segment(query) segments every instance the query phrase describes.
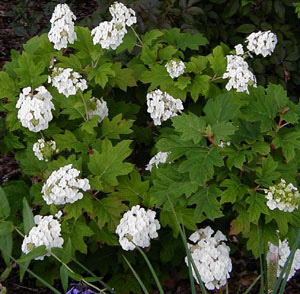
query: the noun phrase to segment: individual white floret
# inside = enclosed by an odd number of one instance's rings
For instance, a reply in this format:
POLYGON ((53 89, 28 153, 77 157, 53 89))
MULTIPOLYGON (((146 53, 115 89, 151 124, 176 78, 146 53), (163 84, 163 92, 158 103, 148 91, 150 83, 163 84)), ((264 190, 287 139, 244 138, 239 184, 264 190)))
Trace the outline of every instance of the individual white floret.
MULTIPOLYGON (((48 216, 44 216, 36 215, 34 219, 36 225, 30 230, 28 235, 25 236, 22 245, 22 252, 28 254, 32 250, 37 247, 44 245, 49 252, 53 247, 62 248, 64 241, 61 235, 61 226, 59 222, 54 219, 52 215, 48 216)), ((46 253, 48 254, 35 258, 35 260, 43 260, 45 256, 50 256, 50 253, 46 253)))
POLYGON ((108 109, 106 101, 105 101, 101 98, 102 99, 98 99, 94 97, 93 96, 90 100, 92 103, 93 104, 92 109, 88 111, 88 115, 90 119, 91 118, 96 115, 97 115, 101 118, 98 119, 99 124, 100 123, 102 122, 104 118, 108 116, 108 109))
POLYGON ((50 121, 52 120, 53 116, 51 111, 55 109, 55 108, 52 102, 52 97, 50 93, 46 89, 43 85, 35 89, 36 94, 31 92, 31 87, 24 88, 20 94, 16 106, 19 110, 18 111, 18 117, 23 127, 27 128, 33 132, 38 132, 47 129, 50 121))
POLYGON ((172 79, 176 78, 183 74, 186 66, 185 65, 182 61, 172 60, 165 65, 167 71, 172 79))
POLYGON ((100 44, 103 49, 108 49, 110 48, 114 50, 123 42, 123 39, 127 32, 126 28, 124 23, 120 23, 116 22, 113 18, 113 20, 109 22, 107 21, 102 22, 95 28, 91 31, 91 36, 93 36, 93 41, 94 45, 99 44, 100 44))
POLYGON ((235 46, 236 55, 243 55, 244 54, 244 50, 242 44, 239 44, 235 46))
POLYGON ((287 212, 292 212, 296 209, 297 209, 300 203, 300 195, 298 189, 291 184, 286 185, 285 179, 281 179, 281 181, 279 184, 269 187, 270 188, 264 190, 266 194, 266 199, 268 199, 267 204, 270 209, 273 210, 277 208, 282 211, 287 212))
POLYGON ((58 153, 59 150, 56 147, 56 142, 52 140, 48 141, 46 141, 42 138, 35 143, 34 142, 33 149, 34 155, 40 160, 45 160, 46 162, 54 155, 52 154, 58 153))
POLYGON ((67 4, 58 4, 55 8, 50 21, 51 23, 51 28, 48 34, 49 41, 53 43, 56 50, 59 50, 63 48, 67 48, 68 43, 73 44, 77 37, 77 36, 74 30, 74 24, 73 20, 76 20, 76 16, 72 12, 67 4))
POLYGON ((80 199, 82 199, 83 195, 79 190, 86 191, 90 189, 89 179, 80 179, 78 178, 80 171, 72 167, 72 163, 61 168, 56 171, 53 171, 42 188, 43 199, 45 200, 48 205, 53 204, 57 205, 61 204, 72 203, 80 199))
MULTIPOLYGON (((277 265, 277 276, 278 278, 280 274, 291 251, 289 245, 287 238, 283 241, 279 240, 279 246, 277 246, 269 242, 269 250, 267 256, 267 261, 268 267, 271 262, 273 265, 277 265)), ((298 269, 300 269, 300 251, 298 248, 295 253, 291 268, 287 280, 290 280, 295 274, 298 269)), ((284 274, 283 278, 287 275, 285 274, 284 274)))
POLYGON ((82 78, 82 76, 77 72, 70 68, 54 68, 51 76, 48 76, 48 82, 53 84, 51 85, 55 87, 56 87, 59 93, 61 93, 67 97, 71 95, 75 95, 78 90, 84 91, 88 87, 87 84, 86 80, 82 78))
POLYGON ((168 155, 172 152, 159 152, 154 156, 152 157, 146 167, 146 170, 151 171, 154 165, 158 168, 159 163, 165 163, 167 160, 168 155))
POLYGON ((261 54, 264 57, 268 56, 266 55, 271 55, 272 53, 275 49, 277 42, 277 37, 273 32, 269 31, 264 32, 260 31, 256 33, 255 32, 250 34, 247 38, 246 42, 248 42, 247 49, 251 52, 255 53, 257 55, 261 54))
POLYGON ((167 120, 172 117, 177 116, 177 114, 181 112, 184 108, 181 100, 179 99, 175 99, 170 95, 166 92, 162 92, 161 90, 157 89, 156 90, 151 92, 147 94, 147 105, 148 107, 147 112, 151 114, 150 115, 153 120, 155 125, 161 125, 161 122, 167 120))
POLYGON ((134 250, 136 246, 144 248, 150 246, 150 239, 157 238, 158 236, 157 232, 160 228, 160 222, 155 218, 156 212, 150 210, 146 210, 138 205, 131 207, 131 210, 127 211, 123 216, 119 224, 116 229, 116 233, 119 237, 119 242, 124 251, 134 250))
POLYGON ((229 146, 231 145, 231 143, 229 140, 228 142, 220 141, 220 144, 218 146, 222 148, 226 147, 226 145, 229 146))
MULTIPOLYGON (((230 249, 223 241, 227 240, 225 236, 219 231, 213 236, 214 231, 208 226, 206 228, 198 230, 191 235, 189 239, 195 244, 188 243, 188 248, 190 249, 191 255, 199 272, 202 281, 207 289, 211 290, 220 288, 225 285, 227 280, 230 276, 229 273, 232 269, 232 265, 231 260, 229 255, 230 249)), ((195 279, 199 283, 195 272, 193 268, 193 274, 195 279)), ((186 256, 185 261, 188 266, 188 259, 186 256)))
POLYGON ((123 4, 119 2, 115 2, 109 7, 109 11, 112 17, 117 23, 121 23, 126 25, 129 26, 129 27, 137 22, 135 12, 133 9, 129 8, 128 8, 123 4))
POLYGON ((251 86, 256 87, 256 78, 252 72, 248 69, 248 64, 241 56, 233 55, 227 55, 227 66, 226 71, 223 75, 222 79, 229 79, 228 84, 227 82, 226 87, 227 91, 229 91, 233 88, 234 90, 235 88, 237 92, 244 92, 249 93, 248 88, 248 86, 251 86))

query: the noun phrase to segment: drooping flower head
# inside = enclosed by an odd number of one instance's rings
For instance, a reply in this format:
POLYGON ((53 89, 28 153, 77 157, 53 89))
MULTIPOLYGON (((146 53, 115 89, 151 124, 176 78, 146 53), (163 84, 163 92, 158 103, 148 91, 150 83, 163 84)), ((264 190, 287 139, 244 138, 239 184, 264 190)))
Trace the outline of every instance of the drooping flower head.
POLYGON ((27 128, 33 132, 38 132, 47 129, 50 121, 52 120, 53 116, 51 111, 55 108, 52 102, 52 97, 50 93, 46 89, 43 85, 34 90, 35 94, 31 92, 31 87, 24 88, 20 94, 16 106, 19 110, 18 113, 18 117, 23 127, 27 128))
POLYGON ((99 43, 103 49, 111 49, 115 50, 123 41, 123 39, 127 32, 126 26, 130 27, 132 24, 136 23, 136 18, 134 10, 130 8, 128 9, 123 3, 116 2, 110 6, 109 10, 112 17, 112 21, 106 21, 102 22, 90 32, 92 36, 94 45, 99 43))
MULTIPOLYGON (((277 246, 269 242, 269 248, 267 256, 267 262, 268 266, 269 266, 271 262, 277 265, 277 276, 278 278, 286 262, 291 251, 289 245, 287 238, 283 241, 279 240, 279 246, 277 246)), ((298 269, 300 269, 300 249, 297 249, 295 253, 294 257, 289 274, 287 280, 290 280, 295 274, 298 269)), ((283 276, 284 279, 286 275, 286 272, 283 276)))
POLYGON ((251 33, 247 38, 246 42, 248 42, 247 49, 251 52, 255 53, 257 55, 261 54, 264 57, 268 56, 266 55, 271 55, 275 49, 277 42, 277 38, 275 34, 270 31, 269 31, 264 32, 260 31, 256 33, 255 32, 251 33))
POLYGON ((297 209, 300 203, 300 195, 298 189, 291 183, 287 185, 284 179, 281 179, 281 181, 279 184, 269 187, 269 189, 265 189, 266 196, 264 196, 268 199, 267 204, 270 209, 273 210, 277 208, 282 211, 287 212, 292 212, 296 209, 297 209))
POLYGON ((159 152, 154 156, 152 157, 146 167, 146 170, 151 171, 154 165, 158 168, 159 163, 165 163, 167 160, 167 158, 170 153, 171 152, 159 152))
POLYGON ((119 242, 124 251, 134 250, 136 246, 144 248, 150 246, 150 239, 157 238, 158 236, 157 232, 160 228, 159 220, 155 219, 156 212, 150 210, 146 210, 138 205, 131 207, 131 210, 127 211, 124 215, 116 229, 116 232, 119 236, 119 242))
MULTIPOLYGON (((26 255, 32 250, 37 247, 44 245, 46 246, 46 250, 50 251, 50 249, 54 247, 61 248, 64 242, 63 238, 61 236, 61 226, 59 222, 55 219, 54 219, 52 215, 46 216, 36 215, 34 218, 35 226, 30 230, 28 235, 25 236, 22 245, 22 250, 26 255)), ((46 253, 48 254, 35 258, 37 260, 43 260, 45 256, 50 256, 50 253, 46 253)))
POLYGON ((56 87, 59 93, 61 93, 67 97, 71 95, 75 95, 78 90, 84 91, 88 87, 87 84, 86 80, 82 78, 82 76, 77 72, 70 68, 54 68, 52 73, 51 76, 48 76, 48 82, 53 84, 51 85, 55 87, 56 87))
POLYGON ((70 285, 75 285, 65 294, 96 294, 96 292, 92 291, 87 285, 81 284, 72 284, 70 285))
POLYGON ((223 75, 222 79, 229 79, 228 83, 226 84, 226 88, 229 92, 233 87, 234 90, 235 88, 237 92, 244 92, 249 93, 248 88, 248 86, 251 86, 256 87, 256 78, 252 72, 248 69, 248 64, 241 56, 233 55, 227 55, 227 66, 226 71, 223 75))
POLYGON ((48 34, 49 41, 53 43, 56 50, 59 50, 63 48, 67 48, 68 43, 73 44, 77 37, 76 33, 74 30, 74 24, 73 20, 76 20, 76 16, 72 12, 67 4, 58 4, 55 8, 50 21, 51 23, 51 28, 48 34))
MULTIPOLYGON (((193 242, 193 244, 188 243, 188 248, 190 249, 191 255, 194 261, 200 275, 201 279, 205 285, 208 290, 218 289, 226 284, 226 280, 230 277, 229 273, 232 269, 232 265, 231 260, 229 256, 230 249, 223 241, 227 240, 225 236, 219 231, 216 232, 214 236, 212 236, 214 232, 208 225, 205 229, 201 229, 195 232, 190 236, 189 240, 193 242)), ((195 271, 192 267, 194 277, 199 284, 195 271)), ((188 266, 188 259, 186 256, 185 261, 188 266)))
POLYGON ((93 105, 92 109, 88 111, 88 115, 90 119, 91 118, 96 115, 97 115, 101 118, 98 119, 99 124, 100 123, 102 122, 104 118, 108 116, 108 109, 106 101, 105 101, 101 98, 102 99, 98 99, 94 97, 93 97, 89 100, 91 101, 93 105))
POLYGON ((170 60, 165 66, 167 70, 167 71, 172 79, 176 78, 183 74, 186 66, 185 65, 182 61, 174 60, 170 60))
POLYGON ((53 204, 57 205, 61 204, 72 203, 80 199, 84 196, 80 190, 86 191, 90 189, 89 179, 80 179, 78 178, 80 171, 74 168, 72 168, 72 164, 70 164, 60 168, 57 171, 53 171, 42 188, 43 199, 45 200, 48 205, 53 204))
POLYGON ((46 141, 42 138, 35 143, 34 142, 33 149, 34 155, 40 160, 44 160, 47 162, 53 155, 59 151, 56 147, 56 142, 52 140, 48 141, 46 141))
POLYGON ((177 116, 177 114, 181 112, 184 108, 181 100, 179 99, 175 99, 170 95, 166 92, 162 92, 162 91, 158 89, 156 90, 148 93, 147 96, 147 105, 148 107, 147 112, 151 114, 150 115, 153 120, 155 125, 161 125, 162 121, 165 121, 172 117, 177 116))

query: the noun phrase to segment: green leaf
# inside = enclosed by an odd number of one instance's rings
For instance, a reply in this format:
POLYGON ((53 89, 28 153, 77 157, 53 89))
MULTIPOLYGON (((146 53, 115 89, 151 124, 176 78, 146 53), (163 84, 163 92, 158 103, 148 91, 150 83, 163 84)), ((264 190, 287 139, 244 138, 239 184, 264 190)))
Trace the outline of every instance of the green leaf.
POLYGON ((123 176, 119 178, 119 184, 117 187, 117 191, 112 193, 111 196, 113 196, 117 197, 123 201, 129 201, 130 205, 130 207, 139 204, 145 197, 148 191, 149 187, 149 181, 142 181, 139 172, 135 170, 134 170, 127 176, 123 176))
POLYGON ((193 140, 195 144, 199 143, 203 137, 203 134, 206 127, 206 122, 204 118, 203 117, 199 117, 192 113, 187 114, 183 113, 182 115, 178 116, 172 118, 173 125, 176 131, 181 133, 180 140, 185 141, 193 140))
POLYGON ((246 151, 236 150, 230 147, 231 148, 226 148, 226 154, 228 157, 226 161, 227 167, 228 165, 229 170, 233 170, 232 169, 233 166, 241 170, 242 170, 243 165, 246 160, 246 156, 249 152, 250 151, 246 151))
POLYGON ((14 99, 19 93, 19 88, 17 85, 16 81, 9 76, 6 72, 2 71, 0 73, 0 98, 2 98, 6 97, 10 99, 14 99))
POLYGON ((180 172, 188 172, 190 176, 190 180, 198 184, 199 185, 204 186, 206 181, 210 180, 214 175, 214 166, 222 167, 224 163, 222 157, 219 153, 219 148, 214 148, 210 150, 204 149, 200 149, 189 151, 187 154, 187 159, 180 164, 179 169, 180 172))
POLYGON ((64 265, 61 265, 60 270, 60 277, 63 289, 64 289, 64 292, 67 292, 68 286, 68 271, 64 265))
POLYGON ((198 145, 196 145, 191 141, 187 141, 185 142, 181 141, 179 136, 174 135, 170 135, 166 138, 163 138, 158 141, 156 145, 157 149, 160 151, 167 152, 171 152, 171 154, 167 157, 171 160, 174 160, 179 158, 192 149, 197 149, 202 147, 198 145))
POLYGON ((296 153, 295 154, 295 150, 299 150, 300 148, 300 144, 299 146, 300 140, 300 134, 298 128, 297 130, 289 128, 290 129, 281 129, 278 133, 274 132, 272 133, 275 137, 272 142, 276 148, 280 148, 281 147, 283 151, 283 154, 287 161, 288 162, 294 158, 296 153))
POLYGON ((84 254, 87 254, 87 246, 84 241, 84 237, 89 237, 93 235, 94 233, 86 224, 86 223, 83 217, 80 217, 76 222, 72 224, 72 230, 70 236, 71 241, 74 249, 79 251, 84 254))
POLYGON ((255 192, 257 191, 249 190, 250 195, 247 199, 246 202, 249 203, 249 207, 247 211, 248 211, 249 215, 249 221, 252 222, 257 223, 261 214, 269 214, 268 208, 266 204, 266 200, 265 195, 255 192))
POLYGON ((34 217, 31 209, 29 206, 27 201, 25 197, 23 199, 23 210, 22 215, 23 213, 23 219, 24 231, 25 235, 27 235, 31 229, 31 228, 35 226, 34 217))
POLYGON ((57 145, 57 148, 62 151, 63 149, 64 151, 66 147, 69 151, 70 150, 74 149, 76 153, 77 152, 86 152, 89 150, 88 143, 89 142, 82 142, 79 140, 77 138, 72 132, 66 129, 64 134, 57 134, 53 135, 53 139, 54 139, 57 145))
POLYGON ((221 140, 226 141, 230 141, 231 137, 230 136, 234 134, 237 129, 238 128, 234 126, 232 122, 219 122, 221 123, 214 124, 212 127, 213 136, 214 140, 217 144, 220 143, 221 140))
POLYGON ((10 206, 5 192, 0 185, 0 218, 4 218, 9 216, 10 214, 10 206))
POLYGON ((128 50, 129 53, 131 53, 137 42, 137 38, 134 33, 133 30, 129 30, 123 39, 123 41, 121 45, 120 44, 116 50, 116 54, 118 55, 122 52, 126 50, 128 50))
POLYGON ((16 136, 11 133, 7 133, 3 140, 4 143, 8 149, 9 150, 14 151, 14 149, 23 149, 25 146, 19 141, 19 137, 16 136))
POLYGON ((265 142, 258 141, 254 143, 251 147, 253 152, 254 152, 258 153, 262 155, 268 155, 270 152, 270 145, 266 142, 265 142))
MULTIPOLYGON (((204 220, 204 218, 203 217, 199 218, 196 220, 194 218, 194 209, 177 206, 177 207, 174 208, 177 217, 183 224, 186 228, 194 231, 197 230, 197 226, 196 226, 195 222, 200 222, 204 220)), ((163 209, 160 214, 160 221, 163 227, 168 226, 172 229, 174 238, 178 238, 177 237, 179 233, 179 229, 178 224, 174 215, 173 211, 163 209)))
POLYGON ((158 54, 160 59, 161 60, 165 60, 167 61, 171 60, 172 57, 176 54, 178 50, 172 46, 171 45, 160 49, 158 54))
POLYGON ((111 63, 102 63, 104 64, 99 64, 96 68, 92 67, 88 68, 88 78, 90 81, 94 79, 95 79, 95 83, 98 84, 104 89, 104 88, 108 82, 110 77, 115 77, 116 74, 114 70, 113 69, 113 64, 111 63))
POLYGON ((232 99, 230 95, 226 93, 227 94, 222 94, 218 96, 214 99, 209 99, 204 108, 204 113, 205 111, 207 123, 211 125, 212 126, 219 123, 223 122, 227 122, 232 119, 234 118, 237 113, 239 108, 238 105, 234 104, 232 99))
POLYGON ((144 83, 151 83, 150 87, 149 87, 148 91, 151 91, 157 88, 161 88, 162 91, 164 91, 173 84, 173 81, 164 66, 157 64, 153 65, 150 65, 150 71, 144 71, 140 77, 140 81, 144 83))
POLYGON ((176 87, 180 89, 180 90, 184 90, 191 82, 191 78, 189 77, 180 76, 176 82, 174 83, 176 87))
POLYGON ((98 127, 98 121, 99 117, 97 116, 95 116, 90 119, 90 120, 83 122, 80 126, 80 130, 94 136, 96 136, 96 133, 95 128, 98 127))
POLYGON ((237 32, 249 34, 255 31, 256 29, 255 25, 251 24, 245 24, 241 25, 237 28, 236 29, 237 32))
POLYGON ((93 214, 97 219, 97 223, 100 229, 101 229, 107 224, 108 228, 110 231, 114 231, 119 223, 119 222, 121 218, 121 213, 128 209, 127 206, 122 203, 121 200, 113 197, 107 197, 97 201, 95 202, 93 214))
POLYGON ((142 36, 142 41, 147 45, 151 45, 153 41, 157 39, 163 35, 163 34, 164 33, 157 29, 154 29, 142 36))
POLYGON ((15 69, 16 74, 17 73, 21 80, 18 84, 23 87, 27 87, 29 86, 33 88, 34 89, 38 87, 44 83, 47 79, 49 75, 41 75, 44 71, 46 66, 45 65, 42 61, 35 63, 32 57, 32 56, 25 52, 24 51, 18 61, 19 65, 19 68, 15 69))
POLYGON ((75 31, 77 35, 77 40, 73 43, 75 44, 70 44, 70 47, 72 47, 77 50, 76 54, 79 58, 88 60, 89 61, 94 58, 95 52, 98 52, 99 57, 102 53, 102 50, 99 44, 95 45, 94 46, 90 30, 86 27, 82 27, 76 26, 75 31))
POLYGON ((201 187, 196 193, 191 196, 188 202, 188 205, 196 204, 196 207, 194 212, 194 216, 195 220, 199 218, 203 213, 211 220, 213 220, 216 218, 223 216, 223 214, 221 210, 221 205, 219 201, 217 200, 221 195, 222 193, 223 192, 214 185, 210 185, 212 186, 205 187, 201 187))
POLYGON ((19 263, 30 262, 31 260, 44 255, 48 253, 48 252, 45 245, 42 245, 37 247, 32 250, 27 254, 21 255, 23 256, 16 261, 19 263))
POLYGON ((11 253, 12 255, 13 244, 12 233, 10 233, 3 236, 1 236, 0 241, 0 248, 2 256, 7 266, 10 266, 11 264, 10 259, 11 253))
POLYGON ((10 233, 14 230, 14 226, 12 222, 10 221, 1 221, 0 224, 0 234, 1 238, 6 235, 10 233))
POLYGON ((195 102, 199 99, 199 95, 201 95, 205 97, 207 97, 209 92, 210 87, 210 83, 211 77, 207 75, 203 75, 197 74, 194 79, 193 83, 188 87, 188 91, 192 92, 191 93, 192 98, 194 101, 195 102))
POLYGON ((133 124, 133 120, 126 119, 122 119, 122 113, 120 113, 110 120, 107 117, 103 120, 101 128, 102 133, 102 137, 105 137, 111 139, 120 139, 120 135, 127 134, 129 134, 133 132, 131 128, 133 124))
POLYGON ((194 50, 198 50, 200 46, 204 46, 208 44, 209 43, 207 39, 200 33, 194 34, 193 35, 189 33, 181 33, 179 29, 178 28, 174 28, 170 30, 166 30, 162 31, 164 32, 163 38, 168 44, 176 46, 184 51, 188 48, 194 50))
POLYGON ((191 58, 190 62, 186 63, 186 67, 185 72, 192 72, 196 74, 200 74, 206 69, 208 61, 208 58, 204 56, 199 56, 195 57, 191 57, 191 58))
POLYGON ((136 82, 133 76, 133 70, 129 68, 122 69, 122 64, 120 63, 116 63, 114 64, 113 64, 112 68, 115 73, 115 77, 110 77, 109 83, 110 81, 111 86, 117 86, 122 90, 125 92, 127 91, 127 87, 131 87, 136 86, 136 82))
POLYGON ((148 65, 155 64, 156 62, 156 52, 157 50, 153 48, 150 49, 147 45, 145 45, 142 47, 141 60, 142 60, 144 64, 148 65))
POLYGON ((260 133, 260 122, 252 123, 247 122, 243 120, 238 120, 239 129, 238 129, 232 137, 232 141, 238 143, 245 142, 249 144, 253 144, 254 142, 260 138, 263 138, 261 134, 260 133))
POLYGON ((32 150, 32 144, 28 144, 27 149, 22 159, 20 159, 21 168, 23 173, 27 175, 31 175, 40 177, 41 178, 43 177, 43 173, 46 171, 47 167, 46 163, 43 161, 38 160, 38 159, 34 154, 32 150))
POLYGON ((214 72, 217 76, 222 76, 226 70, 226 64, 227 64, 226 60, 224 56, 223 48, 220 46, 214 47, 212 55, 209 56, 209 61, 214 72))
POLYGON ((100 180, 110 185, 118 185, 117 176, 125 175, 132 171, 133 165, 129 163, 125 163, 122 161, 129 156, 132 151, 130 150, 129 146, 132 142, 129 140, 123 140, 113 147, 111 143, 108 139, 102 140, 102 152, 100 155, 95 149, 94 154, 90 155, 90 161, 88 164, 89 169, 94 175, 98 175, 100 180))
POLYGON ((83 198, 71 204, 66 204, 64 211, 66 212, 66 216, 65 214, 64 219, 69 219, 73 218, 76 220, 82 215, 84 211, 87 212, 92 213, 93 209, 93 202, 90 194, 86 193, 82 193, 84 194, 83 198))
POLYGON ((280 173, 276 171, 278 164, 276 161, 275 162, 270 154, 267 158, 263 158, 262 163, 262 168, 257 168, 256 171, 258 178, 255 182, 260 185, 266 187, 273 185, 273 181, 277 180, 280 176, 280 173))
POLYGON ((250 228, 250 226, 249 213, 244 209, 242 209, 239 213, 239 214, 231 223, 231 228, 230 233, 233 234, 238 234, 241 232, 245 233, 249 232, 250 228))
POLYGON ((244 185, 238 177, 232 174, 231 174, 229 179, 224 180, 219 187, 223 187, 228 188, 222 192, 221 197, 221 204, 229 202, 234 203, 242 199, 244 195, 248 193, 248 186, 244 185))

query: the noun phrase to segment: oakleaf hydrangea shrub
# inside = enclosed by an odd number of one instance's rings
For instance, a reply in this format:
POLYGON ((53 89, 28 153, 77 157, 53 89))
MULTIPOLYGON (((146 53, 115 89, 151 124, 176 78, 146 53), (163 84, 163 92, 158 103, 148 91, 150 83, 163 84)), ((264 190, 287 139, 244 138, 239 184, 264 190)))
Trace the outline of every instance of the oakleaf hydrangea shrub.
MULTIPOLYGON (((23 253, 33 259, 40 259, 58 249, 65 263, 72 266, 77 259, 99 275, 105 277, 109 285, 117 289, 124 289, 124 276, 133 283, 127 292, 140 293, 139 285, 120 256, 126 254, 149 289, 154 283, 146 270, 144 261, 136 257, 136 246, 143 247, 157 264, 157 274, 170 272, 173 267, 179 267, 187 276, 184 247, 178 237, 179 230, 171 208, 170 200, 178 218, 188 233, 195 232, 188 246, 208 289, 220 288, 225 285, 232 269, 229 246, 229 235, 235 235, 239 245, 246 241, 246 249, 256 257, 267 252, 269 243, 278 244, 276 232, 293 243, 295 239, 295 229, 299 227, 299 207, 298 178, 300 143, 299 105, 291 102, 281 85, 269 84, 266 89, 257 82, 249 60, 255 60, 257 53, 267 59, 275 52, 276 36, 272 32, 259 31, 234 48, 222 43, 214 48, 203 35, 186 33, 174 28, 167 30, 154 29, 142 35, 136 34, 136 12, 117 2, 108 9, 112 19, 105 20, 92 30, 75 25, 75 15, 64 5, 55 8, 51 31, 26 42, 22 54, 12 50, 10 62, 6 63, 0 75, 0 97, 5 99, 3 106, 7 112, 1 154, 13 153, 20 166, 21 175, 18 180, 5 183, 3 190, 3 205, 0 209, 0 218, 6 229, 1 231, 1 241, 9 245, 0 247, 6 264, 10 266, 10 256, 23 253), (47 254, 37 247, 46 246, 47 254), (253 43, 255 49, 245 48, 253 43), (261 236, 259 244, 256 236, 261 236)), ((56 259, 50 257, 43 261, 36 260, 33 267, 44 279, 53 284, 55 279, 61 278, 63 287, 67 288, 69 273, 59 267, 56 259)))

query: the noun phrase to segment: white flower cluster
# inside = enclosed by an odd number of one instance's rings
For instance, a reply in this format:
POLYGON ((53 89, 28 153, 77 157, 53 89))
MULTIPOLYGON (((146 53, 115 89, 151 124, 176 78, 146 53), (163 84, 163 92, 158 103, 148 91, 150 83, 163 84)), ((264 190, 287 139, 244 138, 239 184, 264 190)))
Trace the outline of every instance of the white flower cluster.
POLYGON ((72 203, 80 199, 82 199, 83 195, 79 190, 80 189, 86 191, 90 189, 89 179, 78 179, 80 171, 74 168, 72 168, 72 164, 70 164, 60 168, 56 171, 53 171, 42 188, 42 193, 44 199, 48 205, 53 204, 57 205, 61 204, 72 203))
POLYGON ((49 41, 53 43, 56 50, 59 50, 63 48, 67 48, 68 43, 73 44, 77 37, 77 36, 74 30, 74 24, 73 20, 76 20, 76 16, 72 12, 67 4, 58 4, 55 8, 50 21, 51 23, 51 28, 48 34, 49 41))
MULTIPOLYGON (((267 261, 268 267, 271 262, 274 264, 277 264, 277 277, 279 277, 280 273, 281 272, 290 253, 291 252, 287 238, 283 241, 279 240, 279 246, 277 246, 269 242, 269 248, 267 256, 267 261)), ((300 269, 300 249, 297 249, 295 253, 290 272, 289 272, 287 281, 288 280, 290 280, 294 275, 297 270, 300 269)), ((284 278, 286 274, 284 274, 283 278, 284 278)))
POLYGON ((296 209, 297 209, 300 203, 300 195, 298 189, 294 187, 292 183, 286 185, 286 181, 282 178, 279 184, 272 186, 267 189, 264 190, 267 195, 265 196, 267 200, 268 198, 267 204, 270 209, 273 210, 277 208, 282 211, 287 212, 292 212, 296 209))
POLYGON ((136 23, 136 18, 134 10, 130 8, 128 9, 123 3, 116 2, 110 6, 109 10, 112 16, 112 20, 110 22, 106 21, 102 22, 95 28, 90 32, 93 37, 93 41, 94 45, 99 43, 103 49, 108 49, 110 48, 114 50, 123 42, 123 39, 127 32, 126 25, 130 27, 132 24, 136 23))
POLYGON ((239 44, 235 46, 236 55, 243 55, 244 54, 243 45, 241 44, 239 44))
POLYGON ((92 102, 93 106, 92 108, 88 113, 89 118, 91 118, 96 115, 100 116, 100 119, 99 117, 98 121, 100 124, 102 122, 104 118, 108 116, 108 109, 106 101, 105 101, 102 99, 98 99, 94 97, 93 97, 89 100, 92 102))
MULTIPOLYGON (((61 235, 61 226, 59 222, 55 219, 54 219, 52 215, 48 216, 44 216, 36 215, 34 219, 36 225, 30 230, 28 236, 25 236, 22 245, 22 250, 26 255, 32 250, 37 247, 44 245, 46 246, 46 250, 50 251, 51 248, 55 247, 62 248, 64 241, 61 235)), ((50 256, 50 252, 48 254, 35 258, 37 260, 43 260, 45 256, 50 256)))
POLYGON ((255 32, 251 33, 247 38, 246 42, 248 42, 247 49, 251 52, 255 53, 257 55, 261 54, 264 57, 268 56, 266 55, 271 55, 275 48, 277 43, 277 38, 275 34, 270 31, 269 31, 264 32, 260 31, 256 33, 255 32))
POLYGON ((55 108, 52 102, 52 97, 50 93, 46 89, 43 85, 35 89, 36 94, 33 95, 31 92, 31 87, 24 88, 20 94, 16 106, 19 110, 18 113, 18 117, 23 127, 27 128, 33 132, 38 132, 47 129, 49 123, 53 118, 51 110, 55 108))
POLYGON ((151 114, 150 115, 153 120, 155 125, 161 125, 161 122, 164 121, 168 120, 170 117, 174 117, 184 109, 182 102, 180 99, 175 99, 170 95, 166 92, 162 92, 161 90, 157 89, 156 90, 148 93, 147 96, 147 105, 148 107, 147 112, 151 114))
POLYGON ((172 152, 159 152, 154 156, 152 157, 146 167, 146 170, 151 171, 154 165, 158 168, 159 163, 165 163, 167 160, 168 155, 172 152))
POLYGON ((182 61, 172 60, 165 65, 167 71, 172 79, 176 78, 183 74, 186 66, 185 65, 182 61))
MULTIPOLYGON (((189 238, 194 244, 188 244, 192 257, 199 272, 201 279, 205 285, 208 290, 218 289, 226 284, 226 280, 230 277, 229 273, 232 269, 232 265, 231 260, 229 256, 230 249, 223 241, 227 240, 225 236, 218 230, 214 236, 211 235, 215 232, 208 226, 204 229, 201 229, 193 233, 189 238)), ((193 270, 193 274, 197 282, 199 283, 196 276, 194 269, 193 270)), ((188 259, 186 256, 185 261, 188 266, 188 259)))
POLYGON ((54 68, 51 76, 48 76, 48 82, 53 84, 51 85, 55 87, 56 87, 59 93, 61 93, 67 97, 71 95, 75 95, 78 89, 82 91, 84 91, 88 87, 85 79, 83 79, 81 75, 70 68, 54 68))
POLYGON ((46 141, 42 138, 35 143, 34 142, 33 149, 34 155, 40 160, 45 160, 46 162, 51 158, 54 153, 58 153, 59 151, 56 147, 56 142, 52 140, 48 141, 46 141))
POLYGON ((156 212, 150 210, 146 210, 138 205, 131 207, 131 210, 126 212, 120 222, 116 229, 116 234, 120 235, 119 236, 119 242, 124 251, 134 250, 136 246, 144 248, 150 246, 150 239, 157 238, 158 236, 157 232, 160 228, 160 222, 155 218, 156 212))
POLYGON ((233 55, 227 55, 227 66, 226 71, 223 75, 222 79, 229 79, 228 83, 226 84, 226 88, 229 92, 233 87, 234 90, 235 88, 237 92, 245 92, 249 93, 248 88, 248 86, 252 86, 256 87, 256 78, 252 72, 248 69, 248 64, 241 56, 233 55))

